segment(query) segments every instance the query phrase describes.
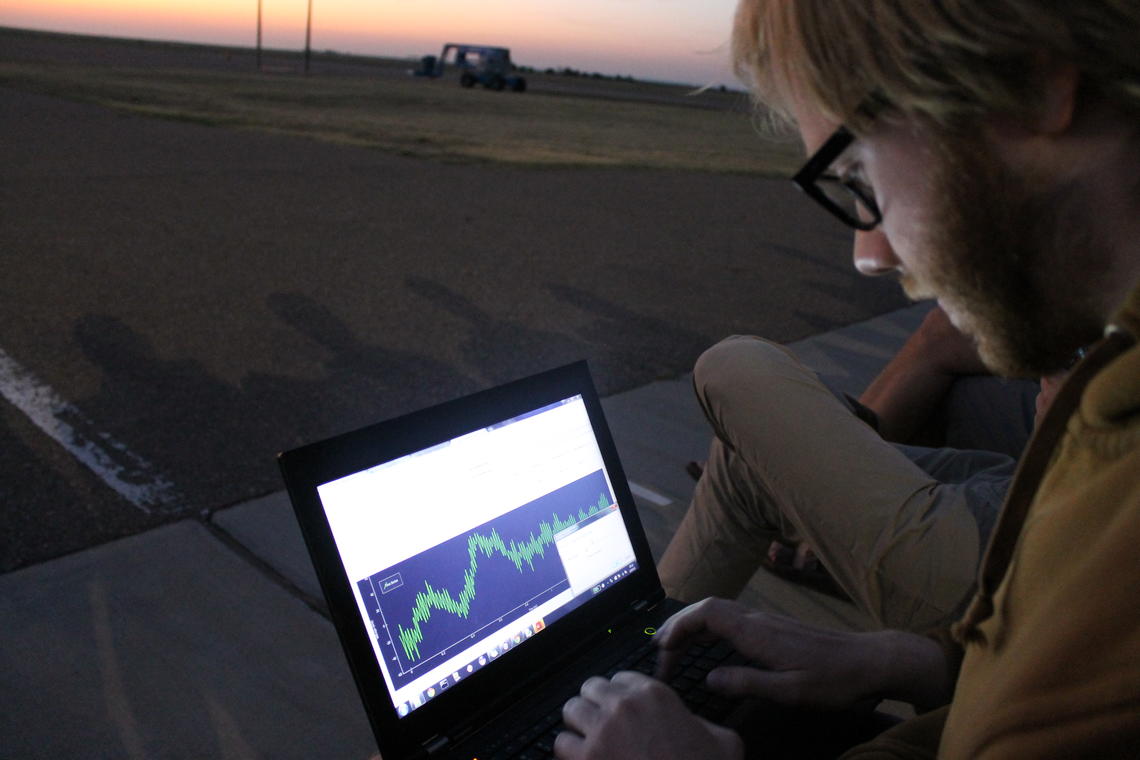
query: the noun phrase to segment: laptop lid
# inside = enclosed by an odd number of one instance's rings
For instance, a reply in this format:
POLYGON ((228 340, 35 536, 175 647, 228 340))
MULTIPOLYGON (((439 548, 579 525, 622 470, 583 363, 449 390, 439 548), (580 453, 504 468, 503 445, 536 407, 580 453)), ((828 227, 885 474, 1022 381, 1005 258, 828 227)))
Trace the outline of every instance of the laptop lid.
POLYGON ((452 744, 517 703, 575 655, 620 630, 623 620, 665 597, 585 361, 580 362, 281 454, 279 461, 302 532, 383 757, 409 757, 452 744))

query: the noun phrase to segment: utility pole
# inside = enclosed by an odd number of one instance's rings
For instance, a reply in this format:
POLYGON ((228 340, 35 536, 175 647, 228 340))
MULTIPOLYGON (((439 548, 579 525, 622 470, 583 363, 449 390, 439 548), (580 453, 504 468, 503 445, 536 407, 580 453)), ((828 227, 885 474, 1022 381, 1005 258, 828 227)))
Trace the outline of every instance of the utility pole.
POLYGON ((304 72, 307 76, 309 72, 311 49, 311 37, 312 15, 312 0, 308 0, 305 52, 304 63, 304 72))
POLYGON ((258 0, 257 5, 257 20, 256 43, 256 67, 259 72, 261 71, 262 31, 262 0, 258 0))

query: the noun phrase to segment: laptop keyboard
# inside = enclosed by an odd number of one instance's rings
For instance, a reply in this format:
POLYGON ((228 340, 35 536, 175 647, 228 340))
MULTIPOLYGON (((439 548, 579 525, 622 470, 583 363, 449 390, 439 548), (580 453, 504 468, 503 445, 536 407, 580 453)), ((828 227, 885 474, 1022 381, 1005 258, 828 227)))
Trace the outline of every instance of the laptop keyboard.
MULTIPOLYGON (((703 686, 706 674, 720 664, 743 662, 724 641, 713 644, 698 644, 691 647, 680 660, 677 671, 668 682, 677 692, 688 707, 696 714, 713 722, 722 722, 734 706, 735 702, 715 694, 703 686)), ((561 720, 561 702, 553 710, 536 718, 528 717, 525 728, 502 739, 479 756, 497 760, 540 760, 552 757, 555 738, 563 728, 561 720)), ((614 664, 605 674, 609 678, 622 669, 653 675, 657 651, 649 639, 644 644, 614 664)))

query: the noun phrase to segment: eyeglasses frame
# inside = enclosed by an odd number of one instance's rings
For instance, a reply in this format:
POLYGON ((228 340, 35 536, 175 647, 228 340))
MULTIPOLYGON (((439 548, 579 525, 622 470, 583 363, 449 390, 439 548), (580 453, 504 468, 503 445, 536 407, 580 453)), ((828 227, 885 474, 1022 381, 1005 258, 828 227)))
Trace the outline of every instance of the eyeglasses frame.
POLYGON ((868 221, 862 220, 837 204, 818 186, 817 182, 834 160, 856 139, 854 134, 841 124, 826 141, 813 154, 793 177, 792 182, 801 190, 843 223, 857 230, 868 231, 878 226, 882 220, 882 214, 873 197, 870 197, 855 184, 839 178, 834 178, 846 191, 850 193, 871 213, 872 219, 868 221))

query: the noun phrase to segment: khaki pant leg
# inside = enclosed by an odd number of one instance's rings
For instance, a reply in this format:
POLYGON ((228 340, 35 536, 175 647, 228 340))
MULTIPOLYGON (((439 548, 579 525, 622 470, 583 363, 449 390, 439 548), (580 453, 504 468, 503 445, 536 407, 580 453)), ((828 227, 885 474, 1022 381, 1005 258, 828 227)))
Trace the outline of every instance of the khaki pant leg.
POLYGON ((771 499, 757 491, 760 482, 751 476, 746 464, 715 437, 711 445, 704 473, 696 485, 692 503, 658 565, 662 583, 671 597, 692 603, 711 596, 730 598, 738 596, 757 569, 771 542, 794 528, 776 510, 771 499))
POLYGON ((884 626, 918 630, 950 620, 970 591, 980 552, 977 524, 959 487, 934 480, 857 418, 785 348, 760 339, 740 336, 724 340, 703 354, 694 371, 694 388, 716 435, 707 469, 696 489, 689 510, 658 568, 668 592, 686 601, 709 595, 736 596, 757 568, 773 535, 809 542, 833 577, 858 604, 884 626))

